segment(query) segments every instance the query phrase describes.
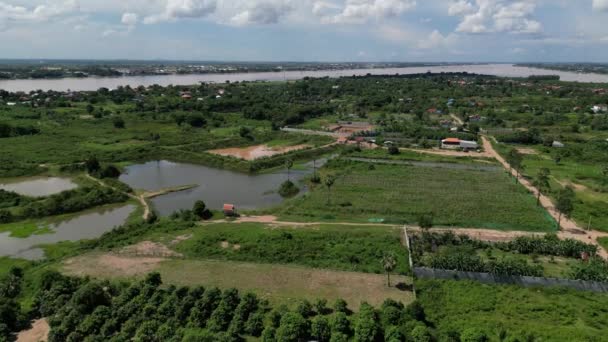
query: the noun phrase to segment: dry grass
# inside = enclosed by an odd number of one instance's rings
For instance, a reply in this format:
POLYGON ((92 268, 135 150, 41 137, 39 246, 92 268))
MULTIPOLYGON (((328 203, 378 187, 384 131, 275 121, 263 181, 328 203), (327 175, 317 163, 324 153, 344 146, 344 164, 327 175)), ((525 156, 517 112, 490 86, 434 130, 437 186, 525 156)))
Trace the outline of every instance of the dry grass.
MULTIPOLYGON (((138 257, 121 257, 105 254, 90 254, 71 259, 64 264, 63 271, 68 274, 104 278, 135 278, 140 277, 152 271, 159 271, 165 283, 190 286, 194 285, 215 286, 222 288, 233 287, 243 291, 251 291, 275 303, 291 304, 298 299, 307 299, 312 301, 321 298, 327 299, 330 303, 339 298, 346 300, 350 308, 357 309, 363 300, 373 305, 379 305, 388 297, 408 304, 414 299, 412 292, 386 286, 386 275, 315 269, 293 266, 202 260, 165 259, 138 257)), ((411 277, 391 276, 392 284, 401 283, 408 285, 412 284, 411 277)))

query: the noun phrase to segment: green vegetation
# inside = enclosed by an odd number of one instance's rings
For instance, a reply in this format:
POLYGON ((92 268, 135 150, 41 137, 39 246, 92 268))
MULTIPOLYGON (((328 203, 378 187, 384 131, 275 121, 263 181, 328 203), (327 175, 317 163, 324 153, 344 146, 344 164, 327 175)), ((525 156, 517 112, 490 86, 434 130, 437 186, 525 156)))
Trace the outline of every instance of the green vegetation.
POLYGON ((45 234, 52 233, 52 231, 47 225, 43 224, 33 221, 26 221, 24 222, 20 222, 4 224, 0 225, 0 233, 6 232, 10 232, 11 237, 21 238, 25 238, 29 237, 33 235, 40 235, 45 234))
POLYGON ((368 164, 333 159, 322 172, 340 174, 331 190, 331 204, 327 202, 328 190, 323 187, 316 187, 307 195, 288 202, 279 210, 282 217, 291 219, 320 220, 366 221, 371 218, 384 218, 387 222, 406 223, 416 223, 421 214, 433 214, 434 224, 440 226, 492 228, 506 230, 550 231, 555 229, 555 225, 543 209, 536 206, 535 199, 522 186, 515 184, 502 172, 463 170, 453 169, 396 165, 377 165, 371 171, 368 164))
POLYGON ((393 251, 397 259, 396 273, 405 274, 409 272, 406 249, 400 243, 401 230, 392 228, 320 225, 315 227, 270 228, 262 224, 252 223, 243 223, 238 225, 224 224, 213 224, 192 231, 193 237, 176 245, 176 250, 190 258, 198 258, 280 264, 294 264, 312 267, 361 272, 384 273, 381 262, 383 251, 393 251))
POLYGON ((412 237, 412 258, 415 265, 447 270, 453 270, 469 272, 484 272, 496 275, 517 276, 527 276, 565 278, 603 282, 608 280, 608 263, 596 256, 597 246, 570 239, 560 240, 556 235, 547 235, 541 238, 531 237, 519 237, 511 241, 505 242, 490 243, 471 239, 467 236, 457 236, 452 233, 436 233, 424 232, 412 237), (589 260, 582 260, 581 257, 586 254, 589 260))
POLYGON ((535 340, 552 341, 601 341, 608 327, 608 317, 606 309, 608 305, 608 295, 557 288, 548 289, 536 288, 524 288, 517 286, 487 285, 469 281, 442 281, 420 280, 417 284, 418 298, 425 310, 427 320, 433 323, 437 329, 440 340, 448 340, 448 336, 467 336, 475 331, 486 337, 475 341, 535 340))

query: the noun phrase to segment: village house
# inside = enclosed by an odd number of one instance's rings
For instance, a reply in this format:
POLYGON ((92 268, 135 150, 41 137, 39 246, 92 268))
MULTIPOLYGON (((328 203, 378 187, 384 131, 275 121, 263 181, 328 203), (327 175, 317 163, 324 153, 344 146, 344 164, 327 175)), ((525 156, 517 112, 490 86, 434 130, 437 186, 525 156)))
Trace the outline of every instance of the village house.
POLYGON ((478 150, 479 146, 477 142, 473 141, 462 140, 457 138, 446 138, 441 141, 441 149, 456 150, 461 149, 467 151, 478 150))
POLYGON ((558 141, 554 141, 552 144, 552 147, 555 148, 564 148, 565 146, 562 142, 558 141))
POLYGON ((596 105, 591 108, 591 109, 595 114, 604 113, 608 111, 608 107, 605 105, 596 105))
POLYGON ((237 214, 236 206, 232 204, 224 204, 223 207, 223 211, 225 216, 229 217, 233 217, 238 215, 237 214))

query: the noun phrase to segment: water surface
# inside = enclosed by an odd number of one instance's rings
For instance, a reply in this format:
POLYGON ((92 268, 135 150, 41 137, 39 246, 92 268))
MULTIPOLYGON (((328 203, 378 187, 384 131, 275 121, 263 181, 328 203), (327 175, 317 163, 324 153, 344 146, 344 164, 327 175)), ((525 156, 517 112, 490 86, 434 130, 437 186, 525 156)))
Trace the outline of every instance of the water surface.
MULTIPOLYGON (((120 180, 134 188, 152 191, 183 185, 197 184, 198 187, 185 191, 173 193, 155 198, 151 201, 155 209, 162 215, 168 215, 180 209, 191 209, 196 200, 203 200, 210 209, 221 209, 225 203, 234 204, 239 209, 256 209, 268 207, 281 203, 283 199, 276 191, 283 182, 287 180, 287 171, 280 171, 264 174, 248 174, 198 165, 165 161, 154 161, 142 164, 127 167, 126 173, 121 176, 120 180)), ((307 163, 305 170, 294 170, 290 172, 292 181, 296 183, 312 172, 312 163, 307 163)), ((324 159, 317 161, 317 168, 324 164, 324 159)))
POLYGON ((78 185, 67 178, 51 177, 46 177, 40 178, 34 178, 8 183, 0 183, 0 189, 17 193, 25 196, 40 197, 47 196, 59 193, 65 191, 75 189, 78 185))
POLYGON ((466 64, 464 65, 454 65, 419 67, 339 70, 245 73, 192 75, 177 75, 131 76, 108 78, 95 77, 83 78, 7 80, 0 80, 0 89, 14 92, 19 91, 29 92, 40 89, 45 90, 66 91, 70 90, 83 91, 92 91, 104 87, 111 89, 128 85, 132 87, 158 85, 164 86, 171 85, 193 85, 202 82, 211 82, 222 83, 228 81, 232 82, 243 81, 262 81, 295 80, 307 77, 335 77, 372 74, 379 75, 404 74, 413 74, 431 72, 435 73, 448 72, 462 72, 509 77, 527 77, 533 75, 559 75, 562 81, 568 81, 602 83, 608 83, 608 75, 588 73, 581 73, 561 71, 515 66, 511 64, 466 64))
POLYGON ((33 260, 44 258, 43 250, 35 246, 42 244, 51 244, 66 241, 76 241, 97 238, 116 227, 123 225, 129 216, 136 208, 133 204, 120 207, 107 208, 88 211, 76 216, 50 224, 49 227, 53 232, 49 234, 37 235, 33 235, 27 238, 18 238, 10 237, 10 232, 0 233, 0 256, 8 256, 33 260))

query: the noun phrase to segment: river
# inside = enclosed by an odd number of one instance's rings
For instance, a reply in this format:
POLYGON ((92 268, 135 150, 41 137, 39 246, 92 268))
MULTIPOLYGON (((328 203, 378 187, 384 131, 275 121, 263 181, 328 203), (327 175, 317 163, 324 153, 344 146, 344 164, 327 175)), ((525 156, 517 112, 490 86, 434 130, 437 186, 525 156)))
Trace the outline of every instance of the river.
POLYGON ((0 89, 14 92, 19 91, 29 92, 34 90, 77 91, 92 91, 103 87, 111 89, 128 85, 132 87, 143 86, 148 86, 156 84, 163 86, 172 85, 192 85, 201 82, 208 82, 222 83, 228 81, 232 82, 243 81, 264 81, 295 80, 307 77, 335 77, 372 74, 379 75, 410 74, 425 73, 429 71, 434 73, 449 72, 462 72, 509 77, 527 77, 531 75, 559 75, 562 81, 569 81, 599 83, 608 83, 608 75, 559 71, 516 66, 509 64, 477 64, 473 65, 455 65, 420 67, 374 69, 333 70, 319 71, 301 71, 223 74, 136 76, 130 76, 110 78, 93 77, 87 78, 0 80, 0 89))

